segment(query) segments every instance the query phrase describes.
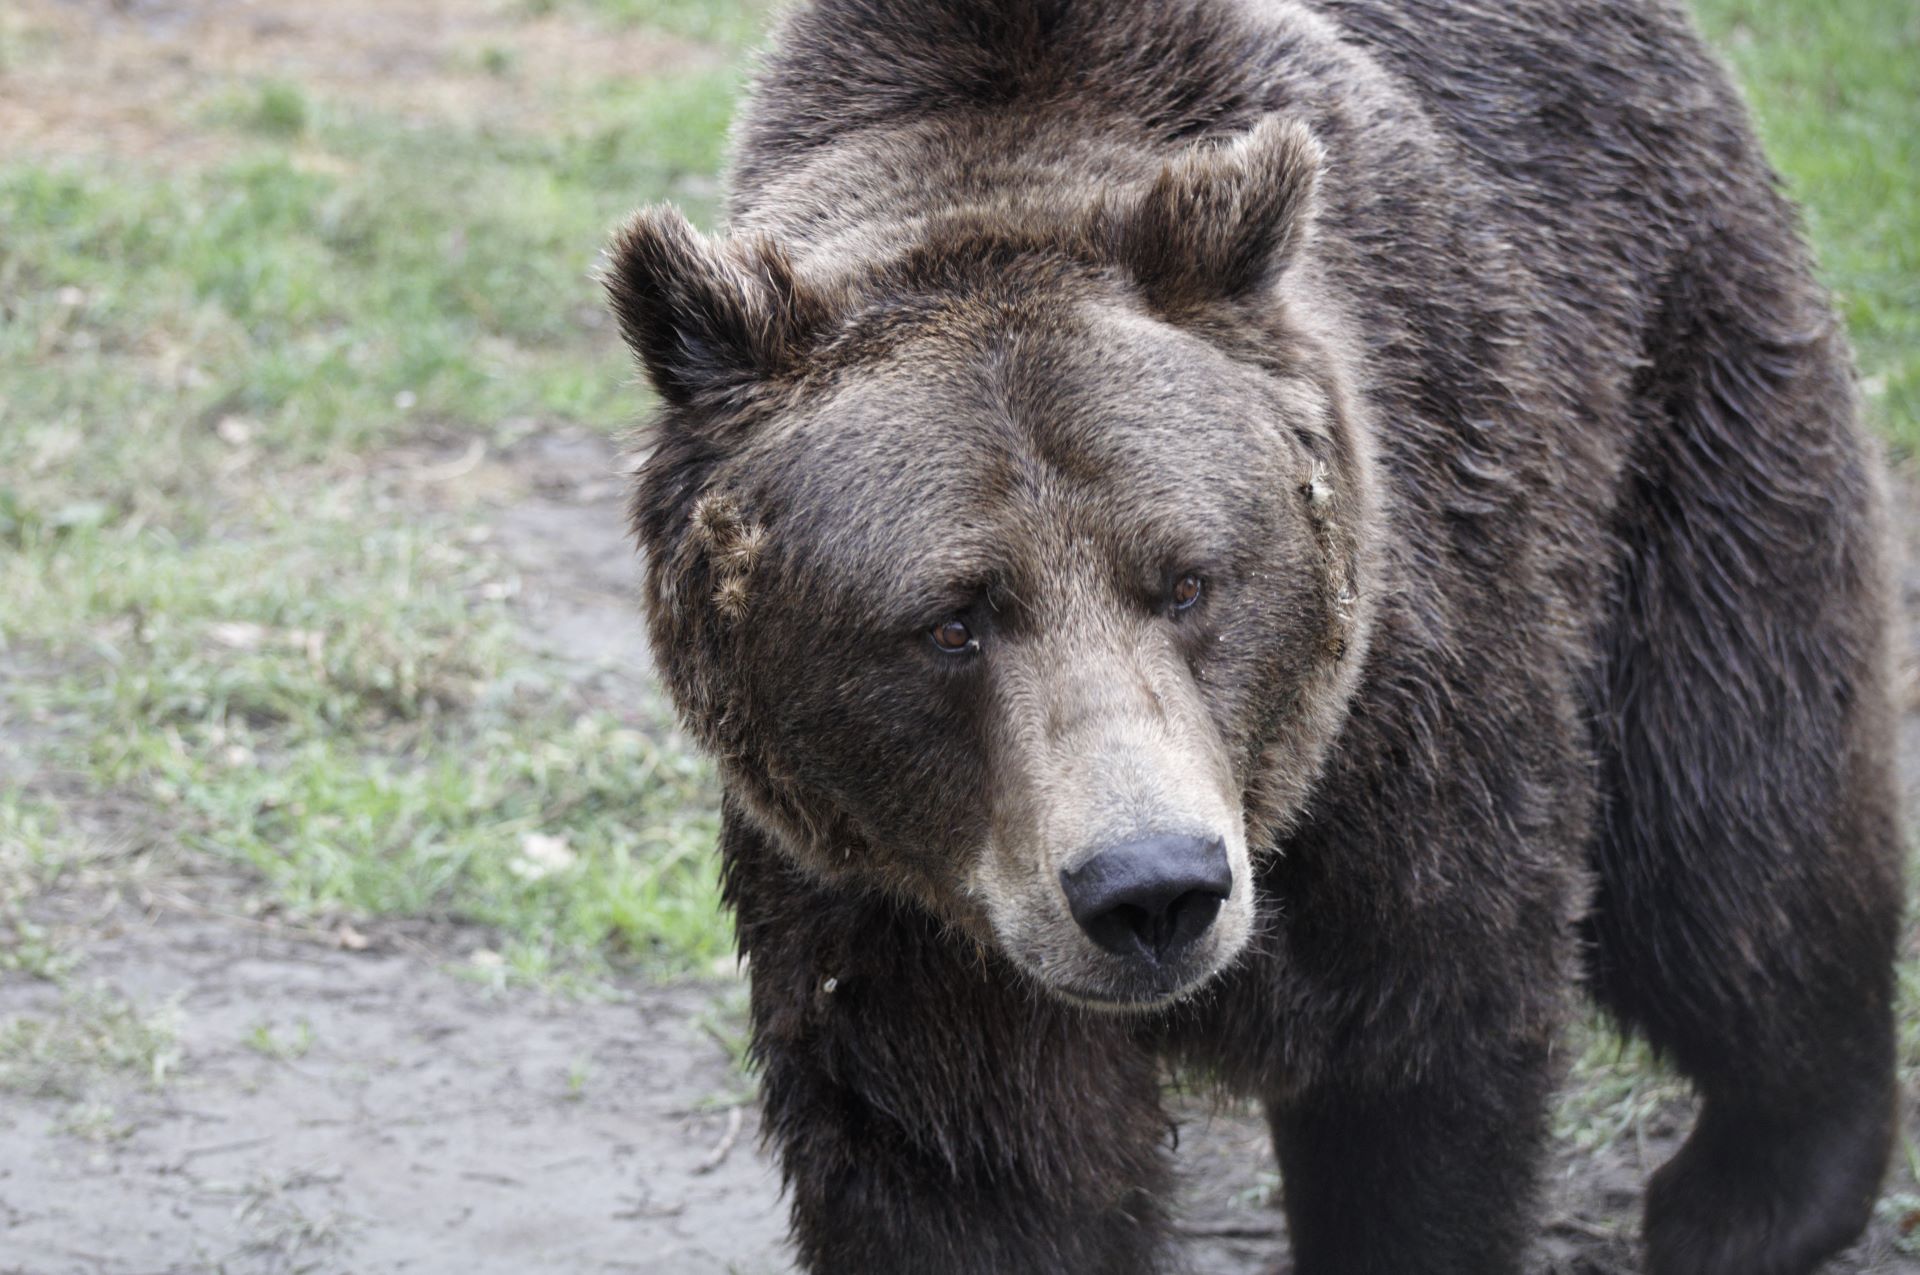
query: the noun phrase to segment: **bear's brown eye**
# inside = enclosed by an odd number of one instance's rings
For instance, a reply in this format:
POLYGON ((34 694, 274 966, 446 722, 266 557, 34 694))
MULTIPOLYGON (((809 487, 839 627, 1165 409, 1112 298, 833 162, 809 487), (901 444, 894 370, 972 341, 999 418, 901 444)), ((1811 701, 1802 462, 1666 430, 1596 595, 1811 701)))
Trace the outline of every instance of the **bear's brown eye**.
POLYGON ((1189 610, 1199 600, 1202 590, 1202 581, 1199 576, 1190 573, 1178 579, 1172 590, 1171 597, 1175 612, 1183 612, 1189 610))
POLYGON ((951 654, 960 654, 975 648, 977 644, 968 626, 960 619, 950 619, 934 626, 930 631, 931 640, 941 651, 951 654))

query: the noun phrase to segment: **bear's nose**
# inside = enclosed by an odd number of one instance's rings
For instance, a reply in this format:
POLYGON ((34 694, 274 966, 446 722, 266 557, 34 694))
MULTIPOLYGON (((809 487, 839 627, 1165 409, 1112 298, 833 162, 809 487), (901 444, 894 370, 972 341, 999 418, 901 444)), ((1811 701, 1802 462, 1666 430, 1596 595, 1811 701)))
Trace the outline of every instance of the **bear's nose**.
POLYGON ((1118 955, 1143 956, 1157 964, 1176 958, 1208 929, 1232 886, 1231 868, 1222 838, 1167 835, 1129 841, 1098 852, 1078 868, 1061 871, 1061 882, 1074 919, 1097 945, 1118 955))

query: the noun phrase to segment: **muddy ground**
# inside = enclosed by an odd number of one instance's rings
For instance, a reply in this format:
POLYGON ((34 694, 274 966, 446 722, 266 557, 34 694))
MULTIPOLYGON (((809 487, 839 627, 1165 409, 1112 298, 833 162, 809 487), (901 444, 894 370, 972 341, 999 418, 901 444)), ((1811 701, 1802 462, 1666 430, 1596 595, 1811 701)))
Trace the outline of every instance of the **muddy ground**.
MULTIPOLYGON (((777 1180, 758 1144, 748 1081, 735 1066, 743 984, 724 974, 671 986, 628 985, 603 998, 571 999, 497 986, 483 934, 419 925, 314 928, 278 920, 240 876, 197 875, 178 865, 103 891, 79 887, 40 901, 37 919, 54 933, 84 936, 85 964, 72 980, 172 1011, 176 1033, 164 1086, 122 1078, 78 1108, 70 1095, 0 1097, 0 1271, 50 1275, 335 1272, 774 1272, 788 1269, 777 1180)), ((582 436, 543 436, 502 457, 468 456, 437 474, 482 492, 499 546, 524 574, 519 606, 530 638, 574 664, 606 696, 648 694, 647 660, 633 617, 634 562, 622 546, 620 461, 602 442, 582 436)), ((1199 1275, 1283 1270, 1285 1244, 1265 1130, 1252 1113, 1180 1105, 1185 1257, 1199 1275)), ((1600 1155, 1559 1148, 1537 1270, 1562 1275, 1619 1275, 1636 1270, 1632 1238, 1644 1175, 1673 1149, 1688 1112, 1671 1104, 1600 1155)), ((64 993, 48 981, 0 974, 0 1021, 54 1013, 64 993)), ((1845 1272, 1920 1272, 1920 1262, 1896 1255, 1886 1220, 1836 1268, 1845 1272)), ((1916 526, 1915 499, 1903 486, 1903 526, 1916 526)), ((1908 587, 1908 619, 1920 614, 1920 593, 1908 587)))

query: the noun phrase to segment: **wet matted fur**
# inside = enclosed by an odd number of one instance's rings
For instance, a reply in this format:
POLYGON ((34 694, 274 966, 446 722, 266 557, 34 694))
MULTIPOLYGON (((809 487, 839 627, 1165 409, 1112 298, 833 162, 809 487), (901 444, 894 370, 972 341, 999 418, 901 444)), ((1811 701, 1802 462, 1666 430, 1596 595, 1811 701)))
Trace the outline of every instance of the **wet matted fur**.
POLYGON ((1662 2, 1356 0, 814 0, 788 16, 738 125, 727 237, 705 238, 668 210, 642 212, 618 238, 607 281, 620 323, 664 402, 633 506, 657 660, 683 717, 723 769, 725 886, 751 966, 754 1042, 802 1264, 815 1272, 1132 1272, 1168 1261, 1161 1067, 1170 1060, 1269 1106, 1298 1271, 1499 1275, 1524 1263, 1558 1034, 1580 988, 1675 1059, 1706 1097, 1697 1129, 1647 1195, 1648 1267, 1658 1275, 1808 1272, 1861 1229, 1893 1135, 1892 957, 1900 900, 1876 456, 1857 424, 1845 342, 1735 95, 1676 7, 1662 2), (1217 846, 1234 884, 1192 948, 1136 960, 1089 943, 1061 890, 1103 848, 1151 833, 1217 846))

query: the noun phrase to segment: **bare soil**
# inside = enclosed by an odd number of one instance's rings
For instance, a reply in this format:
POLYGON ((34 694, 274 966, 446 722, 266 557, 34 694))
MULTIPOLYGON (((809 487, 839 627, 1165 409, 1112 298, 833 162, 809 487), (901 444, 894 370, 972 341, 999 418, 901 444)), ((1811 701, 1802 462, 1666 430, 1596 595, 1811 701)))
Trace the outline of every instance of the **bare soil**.
POLYGON ((216 106, 237 85, 279 81, 415 118, 506 128, 545 129, 560 121, 567 97, 557 86, 722 63, 715 49, 648 30, 597 24, 563 8, 536 17, 521 0, 53 0, 8 0, 0 12, 0 63, 0 150, 15 154, 98 155, 177 162, 214 159, 228 142, 215 130, 181 128, 181 121, 216 106))
MULTIPOLYGON (((629 985, 601 999, 569 999, 495 985, 482 934, 418 924, 343 930, 277 921, 241 878, 170 872, 110 892, 80 887, 41 901, 37 919, 57 934, 84 935, 85 964, 76 978, 174 1015, 178 1040, 170 1078, 158 1087, 126 1079, 92 1088, 82 1106, 63 1095, 0 1098, 0 1272, 39 1275, 336 1272, 773 1272, 789 1270, 777 1176, 759 1145, 748 1080, 735 1065, 743 984, 725 975, 668 986, 629 985)), ((462 453, 426 469, 448 500, 488 507, 496 546, 528 582, 518 601, 531 640, 577 665, 582 681, 607 698, 651 693, 633 602, 635 564, 622 542, 621 462, 604 443, 582 436, 537 436, 502 458, 462 453)), ((1285 1270, 1285 1239, 1265 1127, 1255 1114, 1177 1101, 1184 1188, 1183 1252, 1195 1275, 1285 1270)), ((1645 1120, 1636 1135, 1597 1155, 1558 1149, 1536 1269, 1544 1275, 1625 1275, 1638 1269, 1633 1240, 1644 1177, 1677 1145, 1689 1113, 1678 1103, 1645 1120)), ((50 982, 0 975, 0 1021, 55 1013, 62 993, 50 982)), ((1920 1262, 1896 1254, 1885 1222, 1834 1269, 1848 1273, 1920 1272, 1920 1262)), ((1920 528, 1914 497, 1902 486, 1902 526, 1920 528)), ((1920 612, 1920 588, 1909 574, 1908 617, 1920 612)))

